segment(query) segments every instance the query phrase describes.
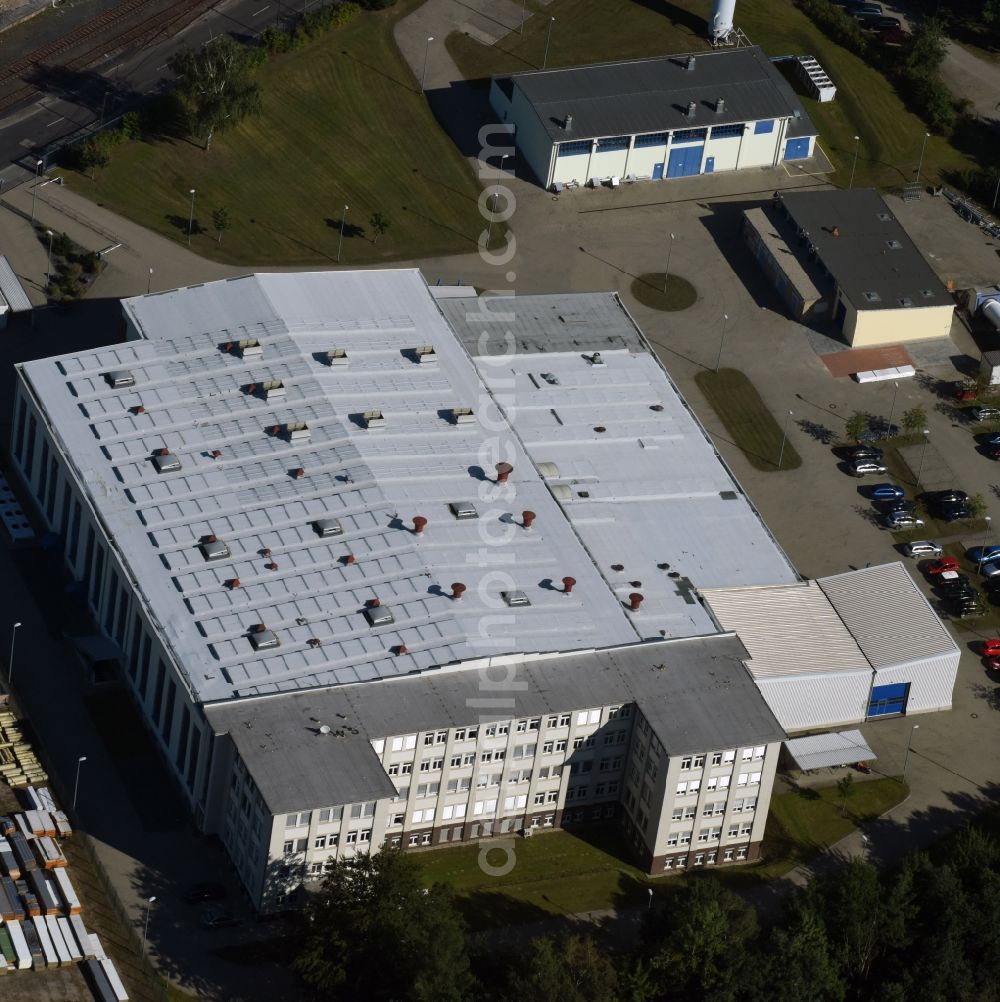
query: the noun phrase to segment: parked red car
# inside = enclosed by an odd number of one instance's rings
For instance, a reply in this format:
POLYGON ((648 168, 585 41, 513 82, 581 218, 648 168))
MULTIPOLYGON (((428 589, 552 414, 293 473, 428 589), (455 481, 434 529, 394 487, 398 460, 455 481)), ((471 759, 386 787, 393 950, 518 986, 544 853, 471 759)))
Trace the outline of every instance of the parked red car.
POLYGON ((976 397, 976 392, 975 387, 967 383, 961 382, 955 384, 955 391, 954 396, 957 401, 964 402, 973 401, 976 397))
POLYGON ((982 643, 982 656, 985 658, 1000 658, 1000 638, 989 638, 982 643))
MULTIPOLYGON (((939 575, 947 571, 958 571, 958 563, 956 558, 946 555, 930 563, 926 569, 926 573, 930 575, 939 575)), ((1000 654, 1000 646, 998 646, 998 654, 1000 654)), ((1000 639, 996 642, 1000 645, 1000 639)))

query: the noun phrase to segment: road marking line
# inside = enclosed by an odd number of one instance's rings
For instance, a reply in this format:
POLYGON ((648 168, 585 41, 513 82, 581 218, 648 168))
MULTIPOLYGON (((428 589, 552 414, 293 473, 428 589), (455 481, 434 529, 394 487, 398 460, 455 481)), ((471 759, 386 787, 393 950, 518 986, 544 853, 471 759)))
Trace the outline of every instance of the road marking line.
POLYGON ((254 13, 251 17, 256 17, 268 10, 270 5, 267 5, 262 8, 254 13))
POLYGON ((63 121, 64 117, 60 116, 60 117, 49 123, 48 123, 46 127, 52 127, 63 121))

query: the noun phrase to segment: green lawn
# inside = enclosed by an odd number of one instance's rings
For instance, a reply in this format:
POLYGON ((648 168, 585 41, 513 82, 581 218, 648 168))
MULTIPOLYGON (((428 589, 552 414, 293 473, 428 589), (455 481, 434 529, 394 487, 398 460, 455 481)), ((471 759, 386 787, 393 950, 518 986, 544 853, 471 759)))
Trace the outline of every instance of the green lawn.
MULTIPOLYGON (((474 928, 517 924, 579 912, 646 904, 650 888, 657 900, 676 891, 679 882, 694 875, 651 878, 631 864, 628 847, 617 826, 581 829, 578 834, 563 831, 545 832, 530 839, 514 838, 508 843, 515 863, 504 875, 492 875, 480 864, 482 851, 486 867, 502 868, 509 859, 502 848, 490 848, 491 843, 436 850, 419 856, 425 884, 442 883, 454 888, 459 908, 474 928)), ((719 868, 712 871, 720 879, 738 886, 778 877, 852 831, 858 823, 879 816, 903 798, 906 789, 895 779, 881 779, 857 783, 848 802, 847 817, 841 816, 839 795, 834 787, 807 794, 781 794, 772 798, 761 863, 719 868)))
POLYGON ((403 0, 387 12, 362 14, 346 27, 335 29, 306 48, 271 60, 258 74, 264 97, 264 115, 215 138, 210 154, 185 139, 131 143, 114 151, 113 162, 92 181, 84 174, 69 173, 67 182, 77 191, 170 238, 185 241, 190 206, 189 189, 196 188, 195 219, 205 232, 195 234, 191 249, 202 255, 227 262, 279 265, 330 263, 336 259, 342 206, 349 205, 342 260, 344 265, 360 265, 411 257, 427 257, 473 250, 482 224, 477 207, 479 188, 468 165, 438 126, 392 39, 393 23, 419 5, 419 0, 403 0), (211 228, 212 210, 227 207, 233 223, 219 245, 211 228), (369 219, 378 210, 390 221, 390 229, 374 244, 369 219))
MULTIPOLYGON (((820 131, 822 146, 838 169, 832 181, 847 186, 855 149, 854 134, 861 138, 855 185, 894 188, 913 180, 926 127, 919 118, 908 111, 886 77, 829 39, 788 0, 741 0, 735 20, 753 42, 762 46, 768 55, 809 54, 816 56, 838 88, 835 102, 822 104, 803 97, 803 103, 820 131)), ((483 78, 495 73, 540 68, 550 16, 554 16, 547 66, 555 67, 707 49, 704 22, 711 5, 705 0, 678 0, 661 6, 624 0, 555 0, 543 8, 532 0, 527 9, 537 11, 525 24, 523 36, 514 32, 490 48, 458 33, 448 37, 447 47, 467 78, 483 78)), ((975 166, 972 159, 952 147, 946 140, 932 136, 927 144, 922 175, 926 182, 940 178, 943 171, 962 171, 975 166)))
MULTIPOLYGON (((544 832, 530 839, 516 838, 509 843, 515 863, 508 874, 494 877, 480 866, 480 847, 476 845, 437 850, 421 857, 424 881, 428 885, 439 882, 455 888, 459 908, 473 926, 484 927, 522 923, 558 915, 638 904, 647 900, 647 889, 653 887, 655 896, 671 892, 669 880, 652 880, 628 862, 629 849, 616 826, 582 830, 579 836, 565 831, 544 832)), ((501 867, 508 859, 501 849, 489 850, 489 843, 484 843, 486 866, 501 867)))
POLYGON ((631 292, 641 304, 650 308, 667 312, 677 312, 687 309, 697 301, 698 297, 696 289, 687 279, 675 274, 668 275, 648 273, 636 277, 631 284, 631 292))
POLYGON ((854 782, 845 812, 836 786, 779 794, 772 797, 769 816, 762 847, 762 860, 745 867, 723 868, 715 874, 728 883, 740 885, 774 879, 803 863, 849 834, 862 823, 877 818, 903 799, 908 791, 900 781, 890 778, 854 782))
POLYGON ((738 446, 754 468, 767 472, 777 471, 780 458, 782 471, 801 467, 801 458, 787 439, 782 453, 783 429, 763 402, 753 384, 742 371, 723 368, 716 372, 707 369, 696 376, 696 383, 725 427, 734 444, 738 446))

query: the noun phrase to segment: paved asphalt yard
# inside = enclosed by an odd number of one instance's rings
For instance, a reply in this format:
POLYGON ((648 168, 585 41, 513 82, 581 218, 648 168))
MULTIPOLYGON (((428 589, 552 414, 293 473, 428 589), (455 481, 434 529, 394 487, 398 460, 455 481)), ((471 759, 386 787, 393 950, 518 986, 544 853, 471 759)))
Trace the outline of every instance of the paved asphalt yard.
MULTIPOLYGON (((897 558, 891 539, 859 513, 858 483, 840 472, 830 448, 811 434, 825 428, 838 438, 854 409, 889 415, 893 386, 832 379, 802 328, 787 319, 737 236, 740 209, 767 196, 780 184, 823 185, 823 177, 789 177, 783 168, 735 177, 690 178, 662 185, 640 184, 614 191, 573 191, 558 199, 525 182, 509 180, 519 204, 511 222, 518 252, 503 266, 489 266, 475 256, 418 262, 428 280, 528 293, 617 289, 660 355, 665 365, 796 566, 811 577, 897 558), (797 471, 757 473, 730 442, 693 381, 698 372, 714 365, 725 328, 723 365, 745 370, 779 420, 791 409, 790 436, 804 463, 797 471), (628 291, 634 275, 662 270, 672 234, 671 270, 695 283, 700 298, 681 314, 664 314, 642 308, 628 291)), ((58 634, 59 597, 24 586, 33 562, 4 547, 0 552, 3 594, 9 619, 23 621, 16 684, 45 741, 55 770, 67 778, 79 754, 89 755, 79 807, 130 912, 139 922, 145 897, 158 897, 150 927, 150 950, 166 975, 206 999, 291 998, 289 985, 272 966, 241 967, 220 959, 216 947, 260 935, 253 926, 202 935, 177 893, 186 882, 223 867, 221 852, 205 844, 182 819, 163 821, 160 830, 148 831, 143 807, 130 799, 111 754, 81 704, 75 665, 58 634), (65 687, 59 701, 47 698, 57 685, 65 687)), ((872 858, 888 860, 949 830, 997 794, 992 770, 1000 740, 997 711, 982 697, 996 688, 966 645, 951 712, 879 722, 863 729, 878 756, 877 771, 899 775, 907 739, 913 735, 908 774, 912 796, 870 831, 872 858)), ((0 340, 0 364, 116 339, 114 296, 145 293, 149 266, 154 268, 154 289, 202 281, 236 272, 204 261, 68 192, 46 190, 37 207, 39 219, 96 248, 123 239, 92 292, 94 300, 64 314, 45 310, 34 333, 15 326, 0 340)), ((933 254, 932 263, 960 288, 990 273, 997 254, 976 229, 960 221, 942 200, 926 198, 915 205, 889 202, 933 254)), ((932 444, 955 471, 956 486, 997 504, 1000 470, 976 452, 970 432, 920 379, 902 382, 895 415, 917 404, 927 410, 932 444)), ((6 251, 28 281, 41 286, 46 261, 27 223, 0 205, 6 251)), ((952 332, 958 354, 978 358, 978 349, 958 322, 952 332)), ((4 197, 22 208, 31 201, 30 189, 22 188, 4 197)), ((863 850, 858 835, 839 847, 847 854, 863 850)), ((955 379, 951 362, 927 375, 955 379)), ((152 793, 166 780, 149 770, 152 793)))

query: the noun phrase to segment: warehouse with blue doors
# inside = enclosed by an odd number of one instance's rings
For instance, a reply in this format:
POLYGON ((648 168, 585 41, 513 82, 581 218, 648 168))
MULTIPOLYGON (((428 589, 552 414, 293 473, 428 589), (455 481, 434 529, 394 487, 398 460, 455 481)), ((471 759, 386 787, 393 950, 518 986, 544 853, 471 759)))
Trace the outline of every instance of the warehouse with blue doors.
POLYGON ((897 562, 791 584, 703 589, 701 595, 722 630, 737 632, 749 655, 745 665, 781 726, 789 733, 806 733, 862 723, 867 720, 950 709, 960 656, 959 648, 903 564, 897 562))
POLYGON ((491 82, 490 103, 500 122, 512 124, 518 154, 545 188, 573 182, 604 181, 613 177, 661 180, 726 171, 776 166, 784 160, 801 161, 814 155, 817 131, 790 85, 758 46, 497 76, 491 82))

